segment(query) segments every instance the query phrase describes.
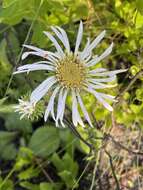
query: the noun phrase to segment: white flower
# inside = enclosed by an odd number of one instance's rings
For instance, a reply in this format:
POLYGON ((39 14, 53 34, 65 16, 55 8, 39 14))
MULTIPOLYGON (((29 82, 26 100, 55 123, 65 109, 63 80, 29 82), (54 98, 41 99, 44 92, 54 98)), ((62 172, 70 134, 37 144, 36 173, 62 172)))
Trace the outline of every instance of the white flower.
POLYGON ((82 39, 83 31, 83 25, 81 21, 79 27, 77 36, 75 48, 74 52, 71 51, 69 41, 66 32, 61 28, 57 26, 51 28, 62 45, 61 46, 53 35, 48 32, 43 32, 52 42, 55 47, 56 51, 54 53, 50 51, 46 51, 30 45, 25 45, 23 46, 31 50, 22 54, 22 59, 24 59, 29 55, 36 55, 46 59, 41 61, 26 65, 18 67, 16 72, 14 74, 39 70, 47 70, 52 74, 38 86, 31 94, 30 99, 31 104, 36 104, 40 100, 47 94, 49 90, 53 90, 53 91, 47 106, 44 117, 45 121, 46 121, 50 113, 55 122, 58 127, 59 121, 63 127, 64 125, 63 120, 67 95, 72 94, 72 120, 75 126, 79 124, 84 127, 84 124, 79 113, 78 106, 80 106, 84 116, 91 127, 92 125, 89 115, 85 107, 82 99, 80 95, 83 90, 94 95, 100 103, 110 111, 114 110, 107 101, 109 100, 114 101, 115 97, 98 91, 96 90, 112 87, 114 86, 106 83, 111 82, 116 79, 116 74, 127 71, 123 70, 108 71, 104 68, 100 68, 94 69, 93 65, 94 66, 106 57, 111 53, 113 47, 113 43, 99 56, 92 57, 92 50, 98 45, 105 35, 105 31, 101 32, 92 42, 88 39, 84 49, 81 51, 79 51, 79 47, 81 43, 82 39), (55 115, 54 104, 54 100, 58 96, 57 110, 55 115), (65 52, 62 47, 64 45, 65 52))
POLYGON ((22 99, 17 100, 19 101, 19 104, 15 106, 14 105, 15 111, 15 112, 19 112, 21 115, 20 119, 24 118, 26 116, 29 118, 33 113, 35 109, 35 104, 31 102, 22 100, 22 99))

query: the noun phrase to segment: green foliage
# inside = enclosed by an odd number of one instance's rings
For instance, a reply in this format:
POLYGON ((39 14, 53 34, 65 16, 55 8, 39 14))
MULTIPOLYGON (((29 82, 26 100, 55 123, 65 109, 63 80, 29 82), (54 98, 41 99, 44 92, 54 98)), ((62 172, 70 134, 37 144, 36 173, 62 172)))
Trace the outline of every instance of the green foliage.
POLYGON ((47 157, 48 156, 54 152, 56 151, 59 146, 59 136, 58 129, 57 129, 49 126, 45 127, 47 126, 43 127, 42 127, 36 130, 32 136, 29 143, 29 148, 33 151, 35 155, 43 157, 47 157), (37 140, 38 138, 38 142, 37 140))
MULTIPOLYGON (((26 190, 50 190, 75 189, 86 190, 91 188, 85 184, 91 184, 93 173, 93 165, 91 164, 87 171, 81 176, 88 161, 96 160, 97 164, 97 172, 94 189, 98 187, 98 181, 101 181, 100 170, 103 170, 103 174, 106 173, 110 174, 109 180, 111 184, 115 187, 108 162, 102 153, 99 161, 98 158, 98 150, 108 148, 108 141, 99 140, 106 133, 111 132, 116 139, 118 125, 133 134, 133 139, 129 144, 134 144, 135 148, 142 147, 142 142, 135 142, 134 133, 142 133, 143 127, 143 74, 138 75, 143 69, 143 0, 87 0, 3 0, 0 4, 0 164, 1 175, 0 178, 0 190, 16 190, 22 188, 26 190), (89 147, 72 134, 70 128, 64 129, 56 128, 54 123, 50 118, 45 125, 43 119, 43 112, 48 101, 49 96, 38 104, 35 112, 31 119, 19 119, 19 114, 14 112, 14 106, 18 103, 18 98, 23 97, 29 98, 28 94, 39 84, 41 80, 46 78, 47 73, 41 72, 12 76, 13 69, 18 66, 24 64, 32 63, 38 60, 32 56, 22 62, 20 53, 23 43, 31 44, 47 50, 53 50, 53 46, 45 36, 42 31, 50 31, 50 26, 56 25, 61 26, 66 30, 69 37, 72 49, 74 49, 76 34, 80 20, 83 20, 84 26, 84 34, 82 42, 81 49, 85 46, 87 36, 93 39, 106 28, 107 34, 104 40, 93 53, 100 54, 113 40, 114 44, 113 51, 109 58, 98 64, 95 68, 104 67, 110 70, 119 69, 129 69, 126 73, 118 75, 117 80, 118 85, 113 89, 108 89, 104 92, 120 96, 119 103, 114 105, 114 111, 112 114, 105 110, 97 100, 91 95, 83 95, 84 102, 91 118, 95 128, 91 129, 87 125, 85 129, 78 127, 77 129, 81 136, 94 146, 96 150, 92 156, 88 157, 89 151, 89 147), (139 77, 132 83, 135 76, 139 77), (124 89, 126 89, 122 97, 121 95, 124 89), (107 169, 103 167, 108 163, 107 169), (114 126, 117 129, 113 133, 114 126), (137 143, 141 144, 136 147, 137 143)), ((136 164, 135 158, 129 162, 133 164, 133 171, 131 166, 125 165, 131 173, 137 168, 142 168, 142 162, 139 156, 136 164)), ((118 151, 117 156, 120 162, 114 162, 114 166, 118 165, 117 174, 119 170, 119 166, 123 161, 123 153, 120 157, 117 147, 113 147, 110 152, 118 151)), ((71 120, 71 113, 67 108, 65 116, 69 120, 71 120)), ((71 97, 68 98, 67 106, 71 109, 71 97)), ((143 171, 140 169, 136 175, 140 179, 143 171)), ((123 181, 123 176, 128 176, 124 172, 122 177, 118 173, 118 176, 123 181)), ((121 140, 117 135, 117 140, 123 142, 123 134, 121 140)), ((136 181, 132 180, 132 184, 136 185, 136 181)))
POLYGON ((60 158, 56 153, 54 154, 53 154, 52 158, 52 162, 55 166, 57 168, 58 174, 65 183, 68 188, 72 188, 76 182, 77 173, 78 171, 78 164, 75 162, 74 161, 70 156, 70 155, 66 153, 61 160, 60 158))
POLYGON ((17 136, 17 132, 13 132, 1 131, 0 134, 0 157, 6 159, 6 160, 10 160, 15 158, 16 154, 17 153, 16 148, 14 144, 12 142, 15 138, 17 136))
MULTIPOLYGON (((14 185, 12 181, 13 180, 7 180, 7 181, 3 186, 1 189, 2 190, 14 190, 14 185)), ((3 180, 0 176, 0 187, 1 185, 2 183, 3 185, 3 180)))

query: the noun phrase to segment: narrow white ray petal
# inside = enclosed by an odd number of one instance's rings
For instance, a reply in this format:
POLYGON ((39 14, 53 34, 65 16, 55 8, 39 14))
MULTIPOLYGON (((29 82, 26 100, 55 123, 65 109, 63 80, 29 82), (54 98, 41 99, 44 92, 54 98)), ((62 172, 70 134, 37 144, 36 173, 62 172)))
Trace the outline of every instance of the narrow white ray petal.
POLYGON ((25 73, 25 71, 28 75, 29 74, 29 70, 19 70, 21 71, 17 71, 13 72, 14 76, 16 74, 25 73))
POLYGON ((62 88, 59 93, 58 103, 57 107, 57 111, 56 122, 57 123, 56 126, 58 123, 58 121, 62 111, 63 107, 63 100, 62 102, 63 96, 63 88, 62 88))
POLYGON ((94 65, 95 65, 100 61, 99 56, 97 56, 95 57, 88 62, 87 62, 86 66, 89 67, 93 66, 94 65))
POLYGON ((57 36, 63 44, 66 49, 67 47, 65 40, 62 35, 55 27, 51 27, 53 31, 57 36))
POLYGON ((66 42, 67 46, 67 47, 70 51, 70 47, 69 40, 67 34, 65 30, 57 26, 56 27, 61 33, 65 42, 66 42))
POLYGON ((113 111, 113 110, 112 106, 108 105, 110 104, 106 102, 101 94, 92 89, 88 89, 90 88, 86 89, 86 90, 94 95, 100 103, 102 103, 104 107, 108 109, 109 111, 113 111))
POLYGON ((55 84, 57 81, 54 76, 52 76, 42 82, 32 93, 30 97, 30 101, 33 103, 36 103, 37 102, 46 94, 53 84, 55 84))
POLYGON ((27 51, 29 52, 24 52, 22 55, 21 59, 23 60, 29 56, 30 55, 34 55, 38 56, 43 57, 43 53, 41 53, 33 51, 27 51))
POLYGON ((61 47, 58 43, 56 39, 48 32, 44 32, 44 33, 53 43, 57 51, 61 56, 61 57, 64 56, 64 53, 61 47))
POLYGON ((93 39, 93 41, 86 49, 83 53, 83 59, 85 59, 89 54, 100 42, 104 37, 106 32, 105 31, 105 30, 99 34, 95 39, 94 41, 93 39))
POLYGON ((103 72, 101 72, 99 73, 95 71, 97 70, 93 70, 89 71, 90 76, 91 75, 102 76, 112 76, 120 73, 125 72, 128 70, 126 69, 120 69, 122 70, 118 70, 103 72))
POLYGON ((79 114, 78 107, 78 105, 76 95, 74 91, 72 89, 72 98, 73 102, 72 107, 72 120, 75 126, 79 125, 78 124, 78 123, 83 127, 85 127, 83 122, 79 114))
POLYGON ((91 75, 95 75, 97 73, 101 73, 105 71, 107 71, 107 69, 103 68, 96 68, 98 69, 90 70, 89 73, 91 75))
POLYGON ((17 68, 18 71, 25 70, 48 70, 52 71, 55 69, 53 68, 55 67, 44 64, 40 64, 34 63, 32 64, 28 64, 21 66, 17 68))
POLYGON ((77 115, 77 103, 75 93, 74 94, 72 90, 72 119, 74 126, 77 126, 78 122, 76 115, 77 115))
POLYGON ((113 47, 113 43, 111 43, 111 44, 100 56, 95 59, 94 59, 87 63, 89 64, 86 64, 90 67, 96 64, 102 60, 106 57, 111 53, 113 47))
POLYGON ((60 87, 59 86, 55 88, 51 96, 47 107, 44 115, 44 119, 46 122, 48 118, 51 111, 52 118, 55 120, 54 107, 54 101, 56 96, 58 92, 60 87))
POLYGON ((80 54, 80 59, 85 60, 81 58, 83 58, 83 55, 85 59, 87 57, 92 53, 90 53, 85 57, 84 55, 86 51, 90 44, 90 38, 87 38, 87 42, 83 50, 80 54))
POLYGON ((64 114, 65 108, 66 99, 68 91, 69 90, 65 90, 63 97, 62 104, 63 108, 60 116, 60 121, 63 126, 64 126, 63 121, 64 114))
POLYGON ((35 62, 31 64, 41 64, 45 63, 47 65, 54 65, 53 62, 47 61, 37 61, 39 62, 35 62))
POLYGON ((56 59, 54 59, 54 57, 50 55, 49 55, 45 52, 46 53, 42 52, 43 53, 39 52, 31 51, 29 52, 25 52, 23 53, 21 59, 22 57, 22 61, 23 60, 29 56, 30 55, 35 55, 46 59, 50 61, 51 61, 51 63, 55 62, 54 63, 58 60, 56 59))
POLYGON ((53 30, 58 37, 62 42, 67 51, 68 54, 70 51, 70 46, 68 37, 66 32, 61 28, 57 26, 56 28, 53 27, 54 30, 53 30))
POLYGON ((114 96, 107 94, 99 92, 97 93, 103 97, 103 98, 108 99, 114 101, 115 100, 115 96, 114 96))
POLYGON ((78 101, 79 103, 85 118, 91 127, 93 127, 92 123, 89 116, 87 111, 81 98, 78 92, 77 95, 78 101))
POLYGON ((54 57, 59 58, 59 56, 57 54, 50 51, 47 51, 36 47, 31 45, 24 45, 26 44, 22 45, 27 48, 35 51, 40 53, 45 54, 45 55, 54 57))
POLYGON ((50 61, 54 63, 58 62, 58 59, 50 55, 48 56, 47 54, 47 57, 43 57, 50 61))
POLYGON ((46 51, 44 50, 34 46, 30 45, 23 44, 23 47, 25 47, 29 49, 33 50, 37 52, 41 52, 42 53, 46 51))
POLYGON ((93 54, 89 54, 88 58, 87 56, 86 59, 83 61, 86 63, 91 59, 92 55, 93 54))
POLYGON ((89 82, 87 82, 86 86, 94 89, 99 89, 112 88, 117 86, 117 84, 111 85, 106 84, 102 83, 98 83, 98 82, 94 84, 89 82))
POLYGON ((75 48, 74 55, 76 56, 78 52, 79 47, 81 43, 83 32, 83 24, 81 20, 80 23, 77 36, 75 48))
POLYGON ((107 78, 100 78, 96 79, 92 78, 88 78, 88 81, 93 82, 91 83, 102 82, 110 82, 115 81, 116 77, 116 75, 112 75, 114 76, 111 76, 107 78))

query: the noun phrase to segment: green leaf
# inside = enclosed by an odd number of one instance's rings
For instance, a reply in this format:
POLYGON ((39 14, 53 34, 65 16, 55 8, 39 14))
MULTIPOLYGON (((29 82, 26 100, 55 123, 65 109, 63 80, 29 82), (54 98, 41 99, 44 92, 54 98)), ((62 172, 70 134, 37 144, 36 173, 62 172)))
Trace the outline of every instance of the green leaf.
POLYGON ((68 188, 72 188, 76 183, 76 180, 71 172, 67 170, 65 170, 63 171, 57 174, 59 174, 59 175, 66 184, 66 185, 68 188))
POLYGON ((78 172, 78 164, 75 162, 74 161, 70 156, 70 155, 66 153, 61 160, 60 157, 55 153, 52 157, 52 162, 57 169, 58 170, 58 174, 66 184, 69 188, 74 186, 72 185, 74 185, 76 181, 76 177, 78 172))
POLYGON ((44 182, 46 183, 42 182, 44 183, 40 183, 40 190, 55 190, 54 186, 52 185, 54 184, 48 183, 44 182))
POLYGON ((136 0, 136 6, 138 10, 142 15, 143 13, 143 0, 136 0))
POLYGON ((48 156, 54 152, 56 151, 59 146, 60 141, 59 136, 58 129, 53 127, 42 127, 38 129, 37 129, 31 138, 29 145, 29 148, 33 151, 35 155, 43 157, 47 157, 48 156))
POLYGON ((23 168, 23 167, 28 165, 32 163, 34 155, 33 157, 33 155, 32 151, 26 147, 20 147, 20 149, 18 153, 17 160, 16 158, 15 170, 19 170, 23 168))
POLYGON ((17 133, 18 132, 13 132, 1 131, 0 134, 0 144, 6 144, 10 142, 16 137, 17 133))
POLYGON ((8 144, 4 146, 3 145, 2 153, 0 150, 1 154, 1 157, 6 160, 11 160, 15 159, 16 155, 17 155, 17 151, 15 145, 13 144, 8 144))
POLYGON ((32 19, 35 14, 35 10, 33 6, 34 6, 34 1, 32 0, 28 1, 30 0, 17 0, 15 1, 12 2, 14 3, 10 3, 10 1, 6 2, 7 3, 3 4, 7 6, 0 9, 0 21, 1 23, 5 23, 10 25, 14 25, 20 23, 23 18, 28 16, 29 17, 30 17, 30 15, 32 19))
POLYGON ((2 184, 1 190, 14 190, 14 185, 12 181, 13 180, 8 180, 3 184, 3 180, 4 179, 0 178, 0 187, 2 183, 3 185, 2 184))
POLYGON ((6 114, 5 117, 6 117, 6 121, 5 125, 8 131, 9 130, 15 130, 22 131, 24 133, 31 133, 32 131, 32 126, 30 122, 28 120, 24 119, 20 120, 19 115, 18 113, 9 113, 11 114, 6 114))
POLYGON ((20 186, 25 188, 27 190, 40 190, 39 185, 35 184, 33 184, 27 181, 22 181, 24 182, 20 182, 20 186))
POLYGON ((37 44, 41 47, 45 47, 45 46, 47 42, 46 37, 43 33, 43 31, 47 30, 46 29, 45 25, 41 23, 36 23, 33 29, 32 42, 35 44, 37 44))
POLYGON ((19 0, 3 0, 3 4, 2 4, 4 8, 8 7, 17 1, 19 0))
POLYGON ((143 101, 143 89, 137 89, 136 92, 136 96, 139 101, 143 101))
POLYGON ((8 60, 6 50, 7 52, 7 43, 5 39, 3 39, 0 43, 0 72, 1 70, 0 79, 1 82, 0 83, 0 88, 2 88, 5 83, 9 78, 9 76, 11 73, 11 68, 12 68, 8 60))
POLYGON ((143 15, 139 13, 138 13, 136 17, 136 23, 135 24, 137 29, 143 27, 143 15))
POLYGON ((11 160, 14 159, 17 153, 17 151, 14 144, 12 142, 15 138, 17 136, 17 132, 11 132, 1 131, 0 134, 0 157, 7 160, 11 160))
POLYGON ((38 176, 40 172, 39 168, 35 168, 32 166, 28 168, 23 171, 21 171, 18 175, 19 180, 24 180, 29 179, 33 177, 37 177, 38 176))
POLYGON ((76 13, 79 18, 86 18, 88 15, 88 8, 86 4, 79 4, 76 9, 76 13))

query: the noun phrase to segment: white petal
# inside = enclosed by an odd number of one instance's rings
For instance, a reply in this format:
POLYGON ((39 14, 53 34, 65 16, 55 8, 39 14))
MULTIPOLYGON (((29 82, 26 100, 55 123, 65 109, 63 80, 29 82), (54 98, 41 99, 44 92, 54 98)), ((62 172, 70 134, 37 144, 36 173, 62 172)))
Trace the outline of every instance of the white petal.
POLYGON ((116 79, 116 75, 112 75, 114 76, 111 76, 107 78, 97 78, 99 79, 89 78, 88 81, 89 81, 96 84, 98 82, 111 82, 115 80, 116 79))
POLYGON ((63 107, 61 112, 60 119, 61 124, 64 126, 63 121, 64 114, 65 108, 65 104, 68 91, 69 90, 65 90, 63 97, 62 104, 63 107))
POLYGON ((70 51, 70 45, 69 40, 67 34, 62 28, 58 27, 57 27, 60 31, 62 35, 66 45, 66 49, 69 54, 70 51))
POLYGON ((85 47, 82 52, 79 53, 79 56, 81 60, 87 60, 85 59, 89 60, 87 59, 90 55, 90 58, 92 56, 92 52, 89 52, 85 57, 84 55, 86 51, 90 44, 90 38, 87 38, 87 42, 85 46, 85 47), (83 57, 84 57, 84 58, 83 59, 83 57))
POLYGON ((44 51, 42 52, 28 51, 29 52, 24 52, 22 55, 22 60, 23 60, 29 56, 30 55, 35 55, 46 59, 50 61, 55 63, 58 59, 54 58, 55 57, 49 54, 45 51, 44 53, 44 51))
POLYGON ((116 70, 112 71, 102 72, 99 73, 95 70, 93 70, 89 71, 90 76, 91 75, 102 76, 112 76, 120 73, 125 72, 128 70, 126 69, 122 69, 120 70, 116 70))
POLYGON ((46 52, 44 50, 31 45, 28 45, 24 44, 23 47, 25 47, 29 49, 31 49, 37 52, 42 52, 40 53, 46 52))
POLYGON ((62 88, 59 93, 58 103, 57 110, 56 123, 56 127, 58 124, 58 120, 61 114, 63 107, 62 103, 63 95, 63 88, 62 88))
POLYGON ((19 70, 15 72, 12 74, 17 74, 22 72, 20 71, 24 72, 27 72, 39 70, 43 70, 54 71, 55 70, 54 67, 44 64, 26 64, 28 65, 21 66, 16 69, 19 70))
POLYGON ((47 107, 44 115, 44 120, 46 121, 47 120, 50 113, 51 111, 51 114, 54 120, 55 120, 54 109, 54 101, 56 96, 58 92, 60 87, 59 86, 55 88, 51 96, 47 107))
POLYGON ((75 48, 74 54, 77 55, 79 47, 81 43, 83 32, 83 24, 81 20, 80 23, 77 36, 75 48))
POLYGON ((61 28, 57 26, 56 28, 54 27, 52 27, 52 29, 55 33, 57 36, 61 41, 69 54, 70 50, 70 46, 68 37, 65 31, 61 28))
POLYGON ((86 51, 83 51, 83 59, 85 59, 89 54, 99 43, 104 37, 105 35, 105 30, 99 34, 95 39, 96 40, 92 40, 94 41, 84 50, 86 51))
POLYGON ((87 38, 87 42, 83 50, 80 54, 80 59, 81 59, 84 60, 85 58, 89 56, 90 54, 91 56, 91 52, 85 56, 84 55, 84 59, 83 59, 83 56, 85 53, 90 44, 90 38, 87 38))
POLYGON ((91 66, 92 66, 96 64, 102 60, 106 57, 111 53, 113 47, 113 43, 111 43, 111 44, 100 56, 95 59, 94 59, 87 63, 89 64, 86 65, 91 66))
POLYGON ((93 88, 94 89, 99 89, 112 88, 117 86, 117 84, 111 85, 106 84, 97 82, 95 84, 87 82, 86 86, 89 87, 93 88))
POLYGON ((30 101, 33 103, 37 103, 48 91, 52 85, 56 83, 57 81, 54 76, 52 76, 42 82, 32 93, 30 97, 30 101))
POLYGON ((108 99, 114 101, 115 100, 115 96, 114 96, 107 94, 98 92, 98 94, 102 96, 103 98, 108 99))
POLYGON ((111 107, 109 104, 110 103, 107 103, 104 99, 102 94, 95 91, 96 90, 90 89, 89 88, 87 89, 86 90, 91 93, 96 97, 98 101, 102 103, 104 107, 108 109, 109 111, 113 111, 112 105, 111 107))
POLYGON ((97 73, 101 73, 105 71, 107 71, 107 69, 103 68, 96 68, 98 69, 90 70, 89 73, 91 75, 95 75, 97 73))
POLYGON ((89 116, 87 111, 80 96, 78 92, 77 96, 78 100, 79 103, 85 118, 88 122, 91 127, 93 127, 92 123, 89 116))
POLYGON ((64 54, 64 53, 61 47, 53 36, 48 32, 44 32, 44 33, 53 43, 56 48, 57 52, 61 55, 61 58, 64 54))
POLYGON ((72 120, 75 126, 79 125, 78 124, 78 123, 83 127, 85 127, 83 122, 79 114, 78 109, 77 99, 74 91, 72 91, 72 101, 73 99, 72 108, 72 120))
POLYGON ((45 54, 49 56, 53 56, 57 58, 59 58, 56 53, 55 53, 41 49, 31 45, 26 45, 24 44, 23 46, 29 49, 33 50, 42 54, 45 54))
POLYGON ((42 57, 44 57, 43 53, 32 51, 27 51, 29 52, 24 52, 22 55, 21 59, 23 60, 29 56, 30 55, 34 55, 42 57))

